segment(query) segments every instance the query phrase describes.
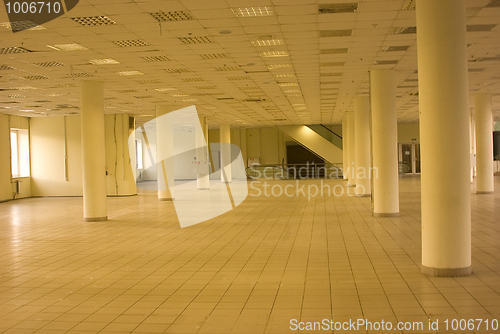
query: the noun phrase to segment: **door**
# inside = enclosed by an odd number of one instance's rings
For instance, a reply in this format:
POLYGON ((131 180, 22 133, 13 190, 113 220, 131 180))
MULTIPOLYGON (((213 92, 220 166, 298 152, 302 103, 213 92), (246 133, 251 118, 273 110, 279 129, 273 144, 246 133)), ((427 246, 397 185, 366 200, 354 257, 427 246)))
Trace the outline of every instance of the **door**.
POLYGON ((399 160, 407 164, 409 169, 408 173, 413 174, 417 174, 421 172, 420 167, 420 143, 400 143, 399 146, 399 160))

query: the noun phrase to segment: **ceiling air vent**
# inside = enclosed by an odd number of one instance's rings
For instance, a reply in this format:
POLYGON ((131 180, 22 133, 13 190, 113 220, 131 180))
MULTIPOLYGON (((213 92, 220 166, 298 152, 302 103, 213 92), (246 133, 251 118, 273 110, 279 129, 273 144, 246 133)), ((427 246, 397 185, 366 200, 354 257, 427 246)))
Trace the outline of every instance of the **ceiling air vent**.
POLYGON ((109 25, 113 25, 117 23, 106 16, 90 16, 88 17, 76 17, 70 18, 74 21, 82 25, 83 26, 96 26, 109 25))
POLYGON ((194 88, 196 88, 200 90, 206 90, 214 89, 218 88, 215 86, 197 86, 194 88))
POLYGON ((64 64, 60 62, 56 61, 52 61, 50 62, 34 63, 34 65, 41 67, 47 68, 49 67, 53 67, 64 66, 64 64))
POLYGON ((238 66, 222 66, 220 67, 216 67, 214 68, 218 71, 236 71, 242 69, 238 66))
POLYGON ((26 76, 23 78, 30 80, 38 80, 49 79, 48 77, 41 75, 34 75, 30 76, 26 76))
POLYGON ((114 41, 112 42, 121 47, 133 47, 146 46, 150 45, 146 42, 138 39, 136 40, 130 40, 114 41))
POLYGON ((353 13, 357 11, 358 7, 358 3, 336 3, 332 4, 320 4, 319 7, 319 13, 322 14, 343 13, 353 13))
POLYGON ((10 70, 14 69, 14 68, 7 65, 0 65, 0 70, 10 70))
POLYGON ((245 99, 241 101, 243 102, 262 102, 262 99, 258 98, 253 98, 255 99, 245 99))
POLYGON ((482 57, 476 60, 476 62, 494 61, 500 61, 500 55, 492 57, 482 57))
POLYGON ((230 97, 219 97, 221 98, 217 98, 217 100, 234 100, 234 98, 230 97))
POLYGON ((93 75, 89 73, 83 72, 79 72, 81 73, 72 73, 67 76, 69 78, 77 78, 88 77, 92 77, 93 75))
POLYGON ((397 27, 393 29, 392 34, 412 34, 416 33, 416 27, 397 27))
POLYGON ((5 48, 1 48, 0 50, 0 54, 11 54, 26 53, 33 52, 22 47, 7 47, 5 48))
POLYGON ((225 53, 216 53, 214 54, 200 54, 201 57, 206 60, 217 59, 222 59, 229 58, 229 55, 225 53))
POLYGON ((346 53, 348 52, 348 48, 336 48, 332 49, 321 49, 320 52, 322 54, 339 54, 346 53))
POLYGON ((174 74, 187 73, 192 71, 186 68, 173 68, 171 69, 164 69, 167 73, 174 74))
POLYGON ((167 56, 162 55, 160 56, 153 56, 141 57, 148 62, 156 62, 171 61, 172 59, 167 56))
POLYGON ((319 32, 319 36, 322 37, 334 37, 351 36, 352 34, 352 30, 320 30, 319 32))
POLYGON ((186 82, 195 82, 204 81, 204 79, 200 78, 182 78, 181 80, 185 81, 186 82))
POLYGON ((141 96, 134 96, 135 98, 140 99, 144 99, 153 98, 153 96, 151 95, 145 95, 141 96))
POLYGON ((71 83, 72 84, 57 84, 51 87, 52 88, 67 88, 76 87, 76 85, 71 83))
POLYGON ((154 84, 161 83, 162 81, 158 79, 148 79, 144 80, 138 80, 136 81, 142 84, 154 84))
POLYGON ((189 13, 182 11, 172 11, 164 12, 160 10, 160 11, 152 13, 148 13, 159 22, 176 21, 182 21, 193 20, 193 18, 189 13))
POLYGON ((137 90, 118 90, 119 93, 133 93, 137 92, 137 90))
POLYGON ((237 76, 233 77, 227 77, 227 79, 232 81, 241 80, 247 80, 251 79, 247 76, 237 76))
POLYGON ((494 24, 478 24, 476 25, 467 25, 467 32, 486 32, 490 31, 498 25, 494 24))
POLYGON ((416 1, 414 0, 406 0, 402 7, 402 10, 415 10, 416 6, 416 1))
POLYGON ((212 38, 209 36, 201 36, 199 37, 180 37, 179 40, 185 44, 207 44, 212 43, 214 42, 212 38))

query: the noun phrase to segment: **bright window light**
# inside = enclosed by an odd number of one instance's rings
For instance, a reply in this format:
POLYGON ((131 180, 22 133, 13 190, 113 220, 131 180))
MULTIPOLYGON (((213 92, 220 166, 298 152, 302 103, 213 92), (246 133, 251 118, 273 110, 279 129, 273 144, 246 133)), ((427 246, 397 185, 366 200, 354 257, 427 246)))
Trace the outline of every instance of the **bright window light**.
POLYGON ((30 175, 29 145, 28 134, 28 130, 22 129, 11 129, 10 135, 11 141, 11 160, 12 176, 13 178, 22 177, 29 177, 30 175))

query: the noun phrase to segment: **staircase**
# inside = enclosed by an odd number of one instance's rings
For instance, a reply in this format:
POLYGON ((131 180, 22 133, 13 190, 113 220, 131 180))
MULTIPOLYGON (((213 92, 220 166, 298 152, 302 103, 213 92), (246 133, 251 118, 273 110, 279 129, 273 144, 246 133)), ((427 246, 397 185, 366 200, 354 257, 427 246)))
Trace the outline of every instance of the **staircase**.
POLYGON ((304 147, 322 158, 327 162, 331 164, 336 164, 341 163, 343 159, 342 144, 342 138, 326 127, 322 125, 291 125, 289 126, 277 126, 277 129, 297 142, 304 147))

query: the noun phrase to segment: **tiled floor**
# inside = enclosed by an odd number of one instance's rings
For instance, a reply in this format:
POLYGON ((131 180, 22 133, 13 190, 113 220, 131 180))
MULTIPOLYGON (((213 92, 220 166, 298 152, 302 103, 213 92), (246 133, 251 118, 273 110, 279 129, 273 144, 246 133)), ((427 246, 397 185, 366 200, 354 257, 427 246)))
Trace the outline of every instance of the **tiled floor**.
MULTIPOLYGON (((306 196, 252 196, 257 190, 251 190, 248 199, 235 209, 207 222, 180 229, 171 202, 158 202, 153 193, 142 191, 140 196, 108 199, 110 222, 82 223, 82 198, 52 198, 19 200, 0 204, 0 332, 7 333, 295 333, 300 331, 290 329, 290 320, 310 322, 332 319, 336 321, 367 319, 376 327, 378 322, 423 322, 424 328, 413 333, 428 333, 429 319, 439 319, 439 333, 445 333, 445 319, 452 325, 452 319, 487 319, 491 329, 492 319, 500 319, 500 177, 496 176, 496 194, 472 196, 473 276, 459 278, 433 278, 420 274, 419 177, 401 178, 401 216, 397 218, 373 218, 370 213, 370 199, 342 196, 307 197, 307 185, 321 185, 319 180, 304 181, 306 196)), ((296 190, 294 181, 269 181, 269 185, 290 185, 289 194, 296 190)), ((490 333, 483 322, 478 330, 448 331, 456 333, 490 333)), ((331 186, 338 184, 337 192, 344 181, 325 181, 331 186)), ((349 332, 367 333, 364 327, 349 332)), ((330 330, 304 332, 332 333, 330 330)))

